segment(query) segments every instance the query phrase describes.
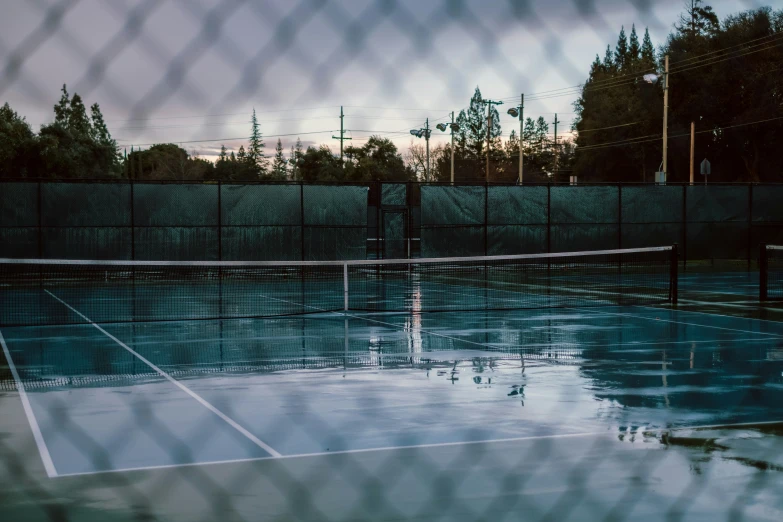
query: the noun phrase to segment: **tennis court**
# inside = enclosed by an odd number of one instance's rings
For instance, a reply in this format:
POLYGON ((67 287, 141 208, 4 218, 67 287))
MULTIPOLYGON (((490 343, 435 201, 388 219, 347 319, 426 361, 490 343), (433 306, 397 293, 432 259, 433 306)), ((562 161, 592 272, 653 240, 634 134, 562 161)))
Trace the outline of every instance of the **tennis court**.
POLYGON ((152 513, 166 520, 224 519, 471 519, 493 513, 495 519, 591 519, 632 515, 711 520, 734 509, 749 519, 776 519, 783 510, 779 434, 783 417, 783 322, 775 319, 777 302, 758 305, 758 277, 740 273, 677 274, 676 251, 670 248, 467 259, 268 264, 3 261, 2 345, 7 362, 0 408, 12 427, 0 450, 14 453, 19 470, 3 472, 24 477, 8 497, 20 517, 48 519, 50 514, 15 500, 29 494, 74 499, 70 518, 126 520, 152 513), (715 301, 723 288, 738 295, 731 309, 704 311, 700 299, 715 301))

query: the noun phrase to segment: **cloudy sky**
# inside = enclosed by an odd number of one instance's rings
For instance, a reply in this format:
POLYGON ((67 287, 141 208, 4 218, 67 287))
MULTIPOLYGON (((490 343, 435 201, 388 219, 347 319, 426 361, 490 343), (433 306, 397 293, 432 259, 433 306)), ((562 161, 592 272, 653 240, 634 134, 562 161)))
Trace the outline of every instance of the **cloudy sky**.
MULTIPOLYGON (((52 107, 64 82, 90 104, 98 101, 114 137, 123 148, 160 142, 178 142, 189 151, 212 157, 221 144, 237 149, 249 132, 249 113, 255 107, 270 153, 279 135, 286 149, 300 136, 305 145, 327 143, 336 151, 340 105, 345 106, 345 129, 356 145, 373 133, 390 137, 403 149, 410 143, 409 129, 448 119, 450 111, 465 107, 477 84, 485 96, 513 106, 522 92, 535 100, 526 101, 525 115, 553 119, 556 112, 566 128, 573 119, 573 91, 555 91, 583 83, 593 57, 615 43, 620 27, 635 24, 640 34, 648 27, 655 45, 661 45, 683 7, 683 0, 402 0, 398 1, 328 0, 138 0, 4 0, 0 28, 0 103, 7 101, 36 128, 53 118, 52 107)), ((715 0, 711 3, 720 16, 770 3, 751 0, 715 0)), ((517 125, 501 108, 504 135, 517 125)))

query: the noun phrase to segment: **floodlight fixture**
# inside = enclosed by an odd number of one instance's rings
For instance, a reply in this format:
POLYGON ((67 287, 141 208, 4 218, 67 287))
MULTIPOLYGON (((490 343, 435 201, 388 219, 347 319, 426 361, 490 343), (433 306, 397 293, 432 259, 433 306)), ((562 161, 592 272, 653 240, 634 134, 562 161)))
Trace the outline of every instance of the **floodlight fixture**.
POLYGON ((643 79, 646 83, 653 84, 657 83, 660 77, 658 74, 644 74, 643 79))
POLYGON ((512 107, 507 110, 507 114, 515 118, 519 117, 519 111, 517 107, 512 107))
POLYGON ((455 123, 451 123, 450 126, 451 130, 455 132, 459 131, 460 129, 460 128, 459 124, 455 123))
POLYGON ((444 132, 447 130, 448 126, 444 123, 440 123, 436 125, 436 128, 442 132, 444 132))

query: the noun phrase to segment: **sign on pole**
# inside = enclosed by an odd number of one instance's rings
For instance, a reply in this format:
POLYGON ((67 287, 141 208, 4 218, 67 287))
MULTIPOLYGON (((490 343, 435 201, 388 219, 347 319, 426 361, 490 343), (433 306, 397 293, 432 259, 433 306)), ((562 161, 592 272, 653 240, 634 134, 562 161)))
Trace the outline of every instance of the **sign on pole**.
POLYGON ((711 174, 711 165, 709 161, 705 158, 701 163, 700 166, 700 172, 704 177, 704 181, 706 185, 707 183, 707 176, 711 174))

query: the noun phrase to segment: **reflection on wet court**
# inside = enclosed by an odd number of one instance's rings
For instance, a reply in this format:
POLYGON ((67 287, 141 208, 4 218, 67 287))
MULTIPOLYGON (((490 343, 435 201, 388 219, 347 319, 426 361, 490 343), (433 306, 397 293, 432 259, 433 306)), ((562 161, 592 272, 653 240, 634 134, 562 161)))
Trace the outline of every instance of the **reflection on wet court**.
POLYGON ((284 318, 113 324, 97 329, 91 325, 8 328, 2 331, 10 354, 25 387, 58 475, 182 464, 522 437, 762 422, 783 418, 783 323, 645 307, 414 314, 322 315, 284 318), (163 377, 156 367, 254 435, 248 438, 163 377), (105 450, 106 458, 95 461, 93 452, 79 446, 79 432, 90 433, 91 443, 105 450), (140 427, 131 444, 117 444, 117 427, 140 427), (174 436, 181 451, 173 451, 155 438, 161 430, 174 436), (63 409, 69 422, 61 426, 63 409))

